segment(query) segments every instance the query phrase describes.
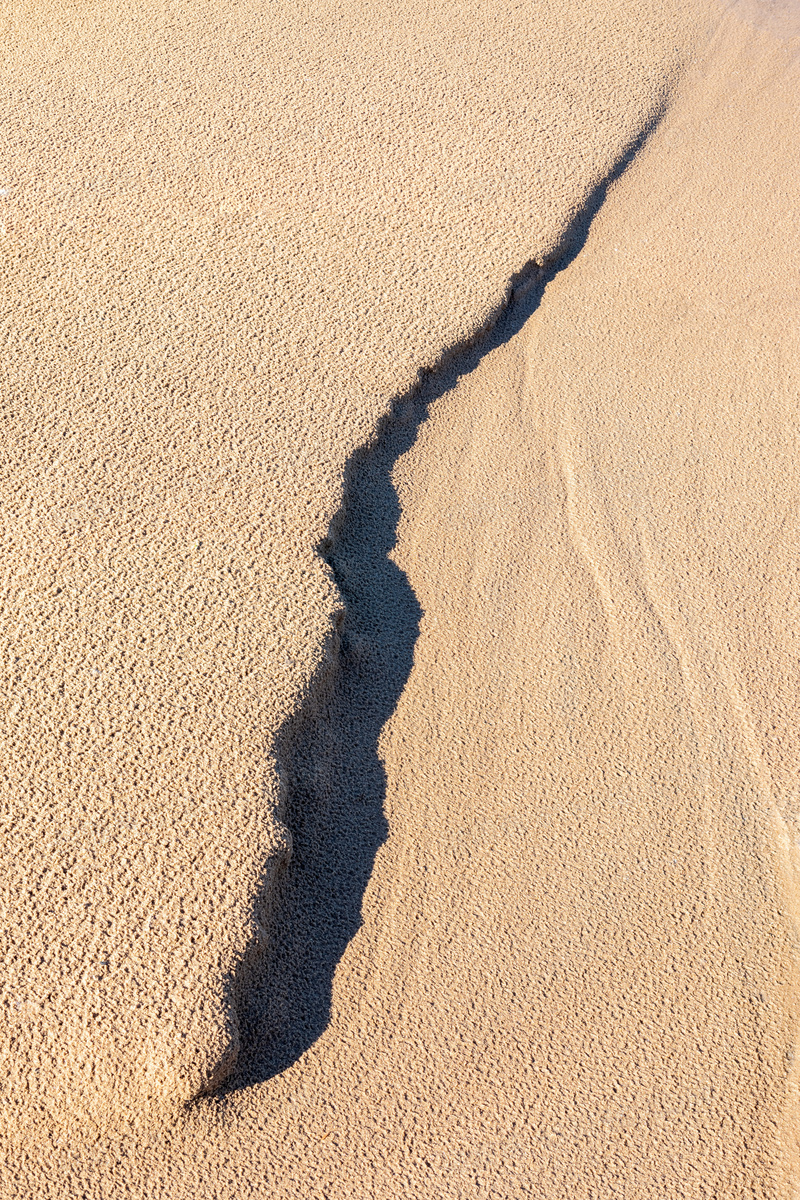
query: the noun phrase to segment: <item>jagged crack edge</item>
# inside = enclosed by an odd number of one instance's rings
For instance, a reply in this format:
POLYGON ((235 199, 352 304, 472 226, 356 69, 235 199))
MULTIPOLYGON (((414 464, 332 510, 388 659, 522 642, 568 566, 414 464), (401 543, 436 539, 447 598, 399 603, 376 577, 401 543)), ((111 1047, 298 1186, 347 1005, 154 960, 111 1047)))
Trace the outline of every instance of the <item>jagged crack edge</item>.
MULTIPOLYGON (((293 734, 302 719, 318 711, 333 686, 339 666, 341 634, 347 615, 345 599, 333 577, 331 566, 347 515, 350 483, 355 465, 376 447, 394 420, 402 420, 425 384, 444 371, 454 358, 472 349, 489 336, 515 305, 523 303, 537 287, 542 289, 576 257, 586 239, 590 226, 603 204, 609 188, 623 175, 662 121, 671 103, 675 80, 668 81, 636 133, 630 138, 605 176, 589 190, 562 231, 554 251, 540 260, 533 257, 509 277, 501 297, 484 320, 468 335, 442 350, 432 365, 420 367, 410 387, 387 403, 385 412, 378 418, 370 435, 352 451, 344 467, 341 500, 325 536, 315 548, 338 598, 329 615, 330 627, 319 647, 316 666, 298 695, 294 710, 284 721, 274 738, 269 758, 278 781, 279 803, 275 816, 285 847, 263 867, 261 888, 254 904, 253 924, 256 931, 225 983, 236 1046, 241 1046, 242 1015, 246 1002, 246 979, 257 970, 256 961, 268 952, 267 930, 280 875, 291 855, 291 833, 283 820, 292 779, 293 734)), ((228 1084, 238 1062, 238 1053, 214 1069, 205 1085, 189 1104, 205 1099, 228 1084)))

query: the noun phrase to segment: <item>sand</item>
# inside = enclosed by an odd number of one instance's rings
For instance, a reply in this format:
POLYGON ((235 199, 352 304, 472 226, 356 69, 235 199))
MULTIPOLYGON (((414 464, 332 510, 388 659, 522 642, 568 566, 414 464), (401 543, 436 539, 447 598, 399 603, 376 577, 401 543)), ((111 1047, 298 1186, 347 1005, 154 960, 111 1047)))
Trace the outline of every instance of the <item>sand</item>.
POLYGON ((3 220, 8 252, 3 643, 7 662, 5 774, 5 1186, 10 1194, 214 1196, 789 1196, 797 1176, 796 685, 797 73, 792 11, 680 7, 613 5, 506 11, 475 5, 386 12, 364 6, 266 15, 251 5, 52 9, 46 23, 16 9, 6 34, 9 126, 3 220))

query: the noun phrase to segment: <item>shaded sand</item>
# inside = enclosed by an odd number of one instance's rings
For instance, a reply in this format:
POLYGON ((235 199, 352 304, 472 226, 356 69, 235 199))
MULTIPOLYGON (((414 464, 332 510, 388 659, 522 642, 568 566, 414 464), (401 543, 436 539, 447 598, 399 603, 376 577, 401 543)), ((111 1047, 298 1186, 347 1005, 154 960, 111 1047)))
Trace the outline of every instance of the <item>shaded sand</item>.
MULTIPOLYGON (((531 273, 501 324, 401 405, 375 448, 350 460, 346 501, 326 551, 348 615, 312 693, 282 734, 284 811, 296 848, 263 921, 268 971, 252 971, 238 998, 239 1064, 226 1090, 153 1131, 83 1144, 61 1130, 41 1129, 6 1161, 7 1191, 25 1196, 626 1197, 791 1196, 797 1177, 797 781, 798 299, 797 46, 729 14, 720 23, 657 129, 620 174, 621 138, 602 171, 581 176, 584 211, 571 230, 570 252, 548 272, 531 273)), ((210 879, 195 862, 168 894, 192 899, 183 921, 210 934, 188 971, 175 963, 141 999, 173 1073, 158 1076, 165 1096, 187 1094, 191 1076, 168 1036, 180 981, 189 1015, 206 996, 229 1019, 218 990, 235 916, 248 912, 242 867, 210 879)), ((178 806, 161 818, 195 851, 254 854, 256 845, 233 824, 229 798, 220 825, 187 838, 178 806)), ((248 729, 276 715, 255 685, 248 729)), ((291 597, 324 611, 301 578, 291 597)), ((125 1096, 142 1095, 141 1069, 128 1073, 125 1096)), ((206 497, 223 528, 225 491, 206 497)), ((117 884, 106 903, 124 913, 126 892, 117 884)), ((193 661, 205 689, 224 686, 193 661)), ((136 802, 159 814, 156 790, 136 802)), ((321 533, 310 518, 286 528, 321 533)), ((221 621, 222 590, 207 616, 221 621)), ((101 1061, 105 1028, 90 1043, 101 1061)), ((358 440, 343 417, 335 433, 358 440)), ((275 576, 281 597, 293 577, 275 576)), ((162 937, 181 938, 177 919, 162 937)))
POLYGON ((275 737, 335 642, 341 599, 315 550, 340 502, 343 465, 391 403, 442 350, 477 333, 504 303, 510 280, 530 262, 554 254, 589 191, 662 104, 680 68, 697 16, 681 5, 576 2, 503 9, 489 3, 297 6, 165 1, 156 3, 8 5, 2 15, 3 458, 2 561, 4 932, 1 1116, 13 1137, 97 1128, 175 1108, 223 1079, 237 1058, 241 1035, 236 1008, 262 950, 274 878, 289 849, 275 737))

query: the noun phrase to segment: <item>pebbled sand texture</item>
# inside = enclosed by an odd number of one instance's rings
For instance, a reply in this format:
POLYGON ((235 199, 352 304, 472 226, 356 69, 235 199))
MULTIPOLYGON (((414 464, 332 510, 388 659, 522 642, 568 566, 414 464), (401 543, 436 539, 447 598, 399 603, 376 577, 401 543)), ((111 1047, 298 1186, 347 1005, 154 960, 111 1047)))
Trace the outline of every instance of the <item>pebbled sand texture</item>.
MULTIPOLYGON (((6 360, 12 398, 9 545, 9 789, 10 1000, 22 996, 9 1053, 7 1191, 23 1196, 788 1197, 798 1186, 798 761, 798 61, 790 12, 735 4, 726 13, 562 10, 485 14, 488 45, 480 88, 459 59, 461 88, 432 110, 429 72, 420 67, 416 135, 428 139, 426 207, 395 198, 395 257, 369 224, 369 178, 350 179, 365 199, 346 243, 345 150, 331 148, 317 179, 340 172, 334 220, 304 243, 325 260, 283 322, 306 337, 281 351, 277 320, 255 372, 243 327, 265 330, 270 289, 253 283, 266 244, 251 212, 186 264, 201 207, 183 186, 187 220, 140 243, 140 262, 172 262, 185 290, 204 271, 205 320, 135 276, 136 245, 105 280, 120 315, 74 359, 82 312, 107 321, 108 305, 78 306, 92 263, 69 247, 86 274, 61 310, 20 253, 17 279, 40 298, 29 353, 6 360), (482 328, 528 260, 549 264, 524 276, 501 322, 404 398, 369 449, 353 456, 422 365, 482 328), (537 68, 513 84, 502 48, 522 45, 526 21, 537 68), (436 220, 431 183, 449 165, 473 199, 446 190, 436 220), (102 393, 75 393, 101 349, 110 365, 102 393), (181 1113, 177 1105, 233 1068, 228 1090, 181 1113), (482 144, 458 104, 465 97, 492 110, 482 144), (177 345, 190 368, 168 398, 159 391, 177 345), (396 285, 361 305, 367 262, 396 285), (668 96, 667 111, 642 145, 635 141, 668 96), (161 1128, 117 1129, 142 1112, 161 1128), (440 130, 462 131, 461 159, 440 130)), ((375 62, 410 53, 399 35, 373 49, 387 14, 327 14, 322 41, 376 54, 360 85, 359 112, 397 100, 375 62)), ((441 55, 477 10, 429 13, 415 55, 441 55)), ((290 202, 272 252, 289 281, 290 202)), ((164 43, 180 25, 148 25, 164 43)), ((27 310, 15 302, 14 338, 27 310)))

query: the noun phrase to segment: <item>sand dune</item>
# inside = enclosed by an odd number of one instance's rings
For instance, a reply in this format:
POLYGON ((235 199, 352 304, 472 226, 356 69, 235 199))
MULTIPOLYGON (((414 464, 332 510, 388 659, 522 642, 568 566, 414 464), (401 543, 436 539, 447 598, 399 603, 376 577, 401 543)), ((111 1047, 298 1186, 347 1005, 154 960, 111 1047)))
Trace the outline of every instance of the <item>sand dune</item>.
POLYGON ((791 11, 617 5, 498 11, 487 5, 387 13, 367 6, 264 15, 255 7, 54 8, 35 28, 24 10, 9 22, 11 113, 3 234, 10 249, 4 495, 6 718, 5 1172, 9 1194, 215 1196, 791 1196, 797 1177, 797 897, 797 50, 791 11), (180 1106, 229 1079, 221 1095, 180 1106))

